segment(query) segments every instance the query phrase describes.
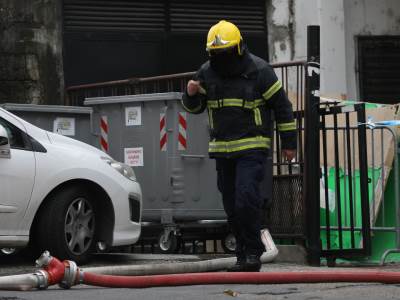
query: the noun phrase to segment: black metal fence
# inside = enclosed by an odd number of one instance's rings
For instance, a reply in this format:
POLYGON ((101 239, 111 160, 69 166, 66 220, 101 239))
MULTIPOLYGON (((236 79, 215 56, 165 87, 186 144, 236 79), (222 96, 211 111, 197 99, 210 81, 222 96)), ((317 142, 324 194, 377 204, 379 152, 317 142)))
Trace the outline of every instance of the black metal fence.
POLYGON ((304 148, 306 160, 304 166, 304 191, 306 224, 307 246, 309 262, 314 265, 320 265, 320 257, 326 257, 329 264, 333 264, 336 258, 360 256, 370 254, 371 248, 368 185, 368 165, 366 132, 365 103, 349 105, 338 103, 320 103, 319 26, 308 26, 308 60, 306 80, 305 123, 305 141, 304 148))
POLYGON ((266 207, 264 221, 266 226, 270 231, 274 238, 288 239, 292 242, 304 242, 306 236, 305 215, 305 206, 303 194, 304 158, 304 118, 306 75, 306 62, 293 62, 286 64, 273 65, 275 71, 292 103, 297 127, 297 139, 298 149, 295 159, 291 161, 285 161, 281 154, 281 146, 279 133, 276 127, 275 130, 272 157, 273 174, 272 181, 272 193, 269 205, 266 207))
POLYGON ((272 203, 265 211, 265 224, 275 239, 276 238, 287 239, 299 241, 305 239, 305 214, 303 196, 303 174, 282 174, 273 176, 272 193, 272 203))
POLYGON ((365 105, 362 103, 349 106, 322 104, 320 111, 321 152, 322 178, 323 186, 321 195, 320 204, 324 209, 320 219, 322 256, 332 259, 339 257, 347 257, 364 256, 370 254, 370 223, 369 210, 367 153, 365 105), (333 174, 333 189, 329 187, 329 172, 333 174), (333 154, 328 157, 328 153, 333 154))

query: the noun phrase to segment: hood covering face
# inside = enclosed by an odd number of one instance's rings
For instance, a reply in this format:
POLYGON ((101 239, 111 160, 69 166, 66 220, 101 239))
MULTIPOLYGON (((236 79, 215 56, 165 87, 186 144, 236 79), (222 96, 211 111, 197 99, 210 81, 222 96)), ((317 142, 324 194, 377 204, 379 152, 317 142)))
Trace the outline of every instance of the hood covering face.
POLYGON ((245 52, 243 55, 239 55, 235 46, 231 51, 224 51, 212 54, 211 53, 210 60, 210 66, 219 76, 224 77, 232 77, 240 75, 244 70, 244 60, 245 52))

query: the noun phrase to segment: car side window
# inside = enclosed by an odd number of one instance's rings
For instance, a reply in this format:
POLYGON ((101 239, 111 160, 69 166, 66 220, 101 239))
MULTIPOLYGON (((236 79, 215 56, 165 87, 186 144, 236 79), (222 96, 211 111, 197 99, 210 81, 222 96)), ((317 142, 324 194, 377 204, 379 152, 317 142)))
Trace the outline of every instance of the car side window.
POLYGON ((26 144, 26 140, 24 138, 24 133, 18 128, 9 122, 4 119, 0 117, 0 124, 4 127, 7 132, 10 143, 11 148, 18 149, 24 149, 28 148, 26 144))

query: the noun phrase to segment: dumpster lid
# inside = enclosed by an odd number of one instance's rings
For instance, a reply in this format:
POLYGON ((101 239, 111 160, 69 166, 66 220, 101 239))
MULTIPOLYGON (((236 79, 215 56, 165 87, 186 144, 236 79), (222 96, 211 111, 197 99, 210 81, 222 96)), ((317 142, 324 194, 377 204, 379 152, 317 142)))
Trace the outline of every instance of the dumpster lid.
POLYGON ((87 114, 91 114, 93 110, 92 108, 86 107, 69 106, 51 105, 28 104, 10 103, 0 104, 3 109, 10 111, 14 111, 37 112, 45 112, 64 113, 87 114))
POLYGON ((161 93, 141 94, 131 95, 117 96, 99 97, 85 98, 84 105, 91 105, 112 104, 118 103, 139 102, 160 101, 165 101, 180 100, 182 97, 182 93, 178 92, 169 92, 165 93, 161 93))

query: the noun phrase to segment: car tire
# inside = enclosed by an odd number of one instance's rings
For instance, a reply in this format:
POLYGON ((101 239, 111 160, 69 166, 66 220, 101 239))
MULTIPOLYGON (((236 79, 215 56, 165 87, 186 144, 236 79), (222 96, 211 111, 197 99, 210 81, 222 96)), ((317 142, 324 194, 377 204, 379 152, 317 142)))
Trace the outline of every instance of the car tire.
POLYGON ((96 230, 96 209, 95 204, 89 191, 78 185, 79 186, 69 186, 51 195, 46 204, 41 211, 35 231, 35 244, 41 251, 48 250, 52 256, 62 260, 66 259, 74 261, 79 264, 85 263, 89 260, 91 253, 95 252, 96 230))

